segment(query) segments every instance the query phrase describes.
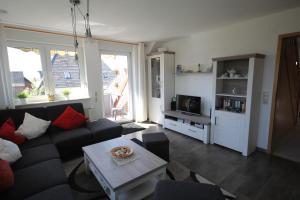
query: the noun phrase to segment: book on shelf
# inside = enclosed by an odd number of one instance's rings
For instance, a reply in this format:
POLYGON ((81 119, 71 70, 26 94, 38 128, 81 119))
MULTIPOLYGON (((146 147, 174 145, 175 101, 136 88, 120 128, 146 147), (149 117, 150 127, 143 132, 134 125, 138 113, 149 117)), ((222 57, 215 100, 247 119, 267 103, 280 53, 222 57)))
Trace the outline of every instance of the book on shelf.
POLYGON ((228 111, 241 113, 245 112, 246 104, 245 106, 245 101, 240 100, 236 99, 224 98, 225 99, 221 99, 220 105, 221 103, 220 109, 228 111))

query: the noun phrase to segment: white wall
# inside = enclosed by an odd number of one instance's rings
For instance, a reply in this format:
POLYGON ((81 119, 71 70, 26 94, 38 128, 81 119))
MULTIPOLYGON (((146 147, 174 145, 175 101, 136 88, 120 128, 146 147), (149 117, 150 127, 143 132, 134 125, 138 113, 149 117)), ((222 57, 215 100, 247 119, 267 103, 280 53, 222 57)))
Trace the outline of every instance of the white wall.
MULTIPOLYGON (((269 100, 267 104, 261 104, 258 144, 259 148, 267 149, 268 139, 269 124, 271 105, 271 100, 273 84, 275 64, 276 49, 278 36, 280 34, 300 31, 300 8, 296 8, 291 10, 247 21, 206 32, 201 32, 185 38, 165 42, 162 46, 176 52, 175 63, 183 65, 211 64, 211 58, 252 53, 266 54, 263 78, 262 91, 269 93, 269 100)), ((200 74, 198 75, 193 75, 177 76, 175 80, 175 92, 181 94, 200 95, 204 100, 204 111, 207 115, 211 106, 212 92, 212 74, 200 74)))

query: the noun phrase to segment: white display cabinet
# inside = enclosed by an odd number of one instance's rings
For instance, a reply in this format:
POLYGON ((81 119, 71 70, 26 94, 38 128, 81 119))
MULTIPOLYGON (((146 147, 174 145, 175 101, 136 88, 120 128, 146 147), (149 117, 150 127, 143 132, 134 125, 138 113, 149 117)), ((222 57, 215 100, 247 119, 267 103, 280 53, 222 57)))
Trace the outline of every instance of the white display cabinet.
POLYGON ((266 56, 259 54, 249 54, 247 55, 242 55, 229 57, 213 58, 213 86, 212 119, 211 123, 212 129, 211 140, 212 142, 240 152, 246 157, 256 149, 258 130, 259 110, 261 99, 261 86, 262 82, 264 58, 266 56))
POLYGON ((148 100, 149 120, 162 125, 164 118, 164 111, 170 110, 172 97, 174 97, 175 85, 175 52, 166 51, 164 52, 159 52, 148 55, 148 100))

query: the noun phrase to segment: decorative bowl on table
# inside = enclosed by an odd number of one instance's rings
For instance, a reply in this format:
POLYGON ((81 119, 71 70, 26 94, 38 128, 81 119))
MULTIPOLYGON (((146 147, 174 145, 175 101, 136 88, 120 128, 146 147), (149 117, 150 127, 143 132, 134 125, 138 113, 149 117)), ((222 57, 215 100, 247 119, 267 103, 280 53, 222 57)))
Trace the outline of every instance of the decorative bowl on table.
POLYGON ((127 146, 117 146, 119 147, 115 147, 111 149, 111 155, 115 158, 127 158, 133 155, 134 151, 133 153, 133 149, 127 146))

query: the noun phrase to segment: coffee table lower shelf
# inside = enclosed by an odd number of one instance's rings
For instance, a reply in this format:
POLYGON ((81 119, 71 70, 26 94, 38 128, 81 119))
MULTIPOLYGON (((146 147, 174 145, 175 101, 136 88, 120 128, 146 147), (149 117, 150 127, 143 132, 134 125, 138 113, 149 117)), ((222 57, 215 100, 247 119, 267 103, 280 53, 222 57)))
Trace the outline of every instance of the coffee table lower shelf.
POLYGON ((153 193, 156 185, 158 181, 158 179, 156 178, 152 178, 152 179, 145 182, 128 191, 121 192, 118 199, 123 200, 140 200, 148 196, 153 193))
POLYGON ((156 185, 159 180, 165 179, 166 173, 166 167, 162 167, 154 171, 136 179, 114 190, 108 183, 100 172, 89 159, 85 154, 85 164, 87 172, 90 170, 96 178, 101 185, 108 196, 111 200, 140 200, 148 196, 153 193, 156 185))

